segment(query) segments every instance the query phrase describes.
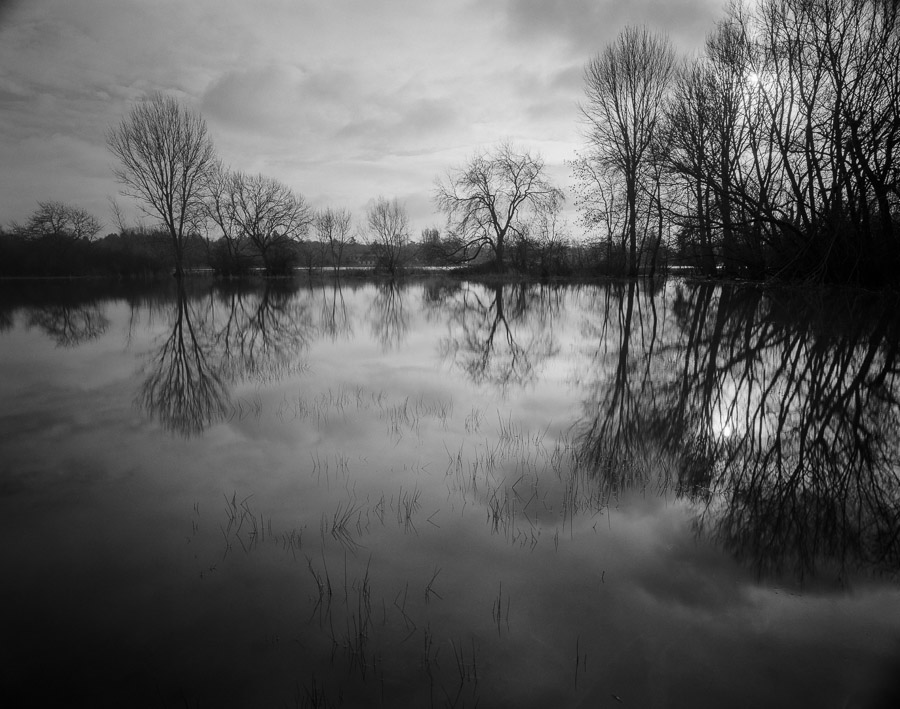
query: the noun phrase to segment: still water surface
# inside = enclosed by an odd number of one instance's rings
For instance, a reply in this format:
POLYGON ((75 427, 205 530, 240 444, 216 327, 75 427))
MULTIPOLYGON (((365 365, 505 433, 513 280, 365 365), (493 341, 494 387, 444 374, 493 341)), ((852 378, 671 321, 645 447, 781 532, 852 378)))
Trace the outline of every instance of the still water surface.
POLYGON ((133 290, 19 285, 0 290, 0 619, 0 661, 7 695, 68 705, 108 706, 895 707, 900 697, 900 489, 898 476, 900 328, 895 301, 850 292, 776 292, 675 282, 561 287, 432 282, 231 288, 200 283, 133 290))

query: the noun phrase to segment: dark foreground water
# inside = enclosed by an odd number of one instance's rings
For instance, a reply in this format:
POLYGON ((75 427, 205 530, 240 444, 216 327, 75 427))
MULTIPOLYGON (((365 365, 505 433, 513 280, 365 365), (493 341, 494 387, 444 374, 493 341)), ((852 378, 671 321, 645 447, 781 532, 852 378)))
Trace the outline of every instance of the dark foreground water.
POLYGON ((0 669, 5 697, 24 697, 30 705, 100 706, 873 707, 900 706, 900 453, 900 323, 896 301, 846 292, 776 292, 676 283, 579 287, 493 286, 435 281, 423 283, 230 288, 200 284, 134 291, 51 285, 6 287, 0 293, 0 669))

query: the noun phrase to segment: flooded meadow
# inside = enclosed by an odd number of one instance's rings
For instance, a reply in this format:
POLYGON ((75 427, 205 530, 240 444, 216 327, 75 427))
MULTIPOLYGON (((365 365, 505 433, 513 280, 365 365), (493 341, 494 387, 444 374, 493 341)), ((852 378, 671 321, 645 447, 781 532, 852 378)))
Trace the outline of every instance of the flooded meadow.
POLYGON ((852 291, 796 290, 670 281, 576 285, 486 284, 436 277, 399 283, 369 281, 233 284, 186 280, 183 285, 5 284, 0 291, 0 558, 3 565, 1 646, 6 692, 35 704, 107 706, 436 707, 889 707, 900 702, 900 328, 896 298, 852 291))

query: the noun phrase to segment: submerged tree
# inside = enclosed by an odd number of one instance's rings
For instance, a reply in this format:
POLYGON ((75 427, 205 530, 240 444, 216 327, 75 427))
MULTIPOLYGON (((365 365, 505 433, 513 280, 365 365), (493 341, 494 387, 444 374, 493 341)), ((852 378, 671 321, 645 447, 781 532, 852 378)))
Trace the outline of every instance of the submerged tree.
POLYGON ((113 171, 123 187, 123 192, 139 201, 145 213, 162 221, 171 239, 175 254, 175 275, 182 276, 184 244, 192 226, 196 225, 202 211, 203 192, 209 172, 215 166, 215 151, 203 118, 180 104, 173 98, 156 92, 148 99, 136 105, 118 127, 109 128, 106 135, 107 145, 122 165, 113 171))
POLYGON ((758 3, 733 3, 707 40, 705 53, 677 77, 667 115, 668 179, 678 187, 671 201, 684 241, 698 245, 705 271, 718 269, 755 276, 770 275, 823 281, 881 283, 895 279, 900 265, 900 242, 897 227, 900 210, 900 72, 900 11, 896 2, 873 0, 768 0, 758 3))
POLYGON ((451 170, 445 179, 437 182, 434 199, 438 208, 446 214, 449 231, 461 240, 460 249, 471 259, 476 258, 486 246, 493 255, 497 270, 504 270, 507 241, 513 238, 524 238, 529 221, 537 214, 556 211, 564 199, 563 193, 550 181, 545 172, 545 164, 540 155, 518 148, 507 142, 502 142, 492 150, 475 154, 465 165, 451 170))
POLYGON ((315 216, 313 222, 315 233, 322 251, 328 254, 335 273, 340 269, 345 247, 351 237, 351 228, 352 216, 349 210, 332 208, 329 207, 318 212, 315 216))
POLYGON ((367 222, 369 234, 369 243, 376 255, 379 267, 385 269, 393 276, 402 265, 404 254, 410 239, 408 214, 402 204, 395 198, 390 201, 383 197, 379 197, 367 210, 367 222))
POLYGON ((653 34, 645 28, 630 27, 625 29, 611 45, 590 60, 585 69, 585 86, 586 102, 582 106, 582 112, 588 123, 588 138, 591 148, 590 159, 598 163, 600 171, 608 171, 620 179, 623 186, 628 240, 628 272, 635 275, 638 269, 638 206, 642 188, 651 163, 652 145, 657 136, 665 98, 675 67, 675 56, 668 39, 653 34))
POLYGON ((259 174, 251 175, 235 171, 230 180, 232 216, 239 230, 256 248, 263 260, 267 274, 286 273, 292 266, 294 258, 293 248, 299 239, 306 234, 312 219, 312 212, 302 197, 296 194, 286 185, 277 180, 259 174))
POLYGON ((221 275, 230 276, 247 274, 251 265, 250 241, 237 219, 233 174, 221 164, 217 163, 208 176, 206 201, 204 202, 206 219, 213 225, 212 229, 217 238, 212 251, 213 268, 221 275))

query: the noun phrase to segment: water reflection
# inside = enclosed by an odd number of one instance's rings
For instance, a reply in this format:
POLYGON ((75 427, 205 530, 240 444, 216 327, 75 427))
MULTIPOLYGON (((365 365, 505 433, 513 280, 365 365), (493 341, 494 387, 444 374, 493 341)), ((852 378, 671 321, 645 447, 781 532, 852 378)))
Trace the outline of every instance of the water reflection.
POLYGON ((247 379, 260 382, 276 380, 295 371, 300 362, 300 358, 317 334, 310 301, 292 287, 267 283, 263 289, 225 288, 210 295, 208 308, 203 319, 203 332, 217 352, 222 372, 231 381, 247 379))
POLYGON ((30 314, 28 321, 30 326, 39 327, 61 347, 73 347, 101 336, 107 329, 109 322, 96 303, 78 306, 62 305, 50 305, 33 309, 30 314))
POLYGON ((137 399, 139 406, 168 430, 186 436, 197 435, 234 412, 230 392, 231 385, 240 381, 275 381, 302 368, 302 355, 315 335, 310 303, 293 289, 268 284, 261 288, 242 286, 225 286, 188 293, 183 285, 179 285, 174 300, 161 306, 169 311, 170 328, 162 342, 150 355, 143 371, 144 377, 137 399))
POLYGON ((342 286, 339 280, 336 280, 332 286, 323 282, 321 286, 321 299, 319 320, 322 334, 333 342, 339 339, 349 339, 353 333, 353 321, 351 311, 345 298, 342 286))
POLYGON ((597 342, 584 383, 589 393, 576 435, 580 462, 594 470, 611 492, 655 485, 672 490, 700 504, 696 528, 762 574, 794 573, 801 580, 813 574, 840 578, 849 572, 895 573, 900 557, 900 488, 898 484, 897 443, 900 424, 897 378, 899 328, 894 300, 845 295, 762 294, 759 290, 704 285, 656 291, 630 284, 597 293, 596 316, 585 322, 585 333, 597 342))
POLYGON ((216 352, 205 336, 207 311, 195 312, 181 282, 179 282, 171 320, 171 329, 161 345, 149 358, 143 372, 144 378, 137 396, 138 405, 170 431, 187 436, 199 434, 211 424, 225 417, 230 410, 228 390, 216 358, 216 352))
POLYGON ((442 357, 463 371, 473 383, 492 385, 503 391, 513 386, 521 386, 533 381, 540 363, 559 352, 551 324, 554 314, 558 313, 559 303, 544 286, 517 284, 482 287, 468 285, 444 293, 437 306, 446 320, 448 333, 439 346, 442 357))
MULTIPOLYGON (((725 286, 625 282, 578 288, 559 288, 530 284, 485 285, 439 280, 404 286, 393 283, 355 285, 345 291, 338 283, 304 288, 276 284, 188 286, 131 300, 134 325, 140 312, 164 313, 166 328, 144 359, 136 400, 141 409, 175 435, 194 436, 235 413, 233 388, 241 382, 271 383, 304 371, 310 350, 319 339, 333 342, 371 337, 370 345, 392 354, 409 345, 411 332, 432 333, 424 357, 434 354, 468 381, 505 395, 539 382, 545 364, 563 370, 583 408, 573 428, 578 471, 590 473, 601 487, 601 500, 633 490, 656 489, 675 493, 695 506, 695 529, 762 575, 845 579, 850 573, 895 574, 900 561, 900 486, 898 480, 900 325, 896 317, 896 299, 829 291, 776 292, 725 286), (354 328, 362 317, 369 327, 354 328)), ((107 332, 104 300, 94 297, 21 306, 28 324, 39 327, 55 342, 75 347, 107 332)), ((16 309, 0 308, 13 323, 16 309)))
POLYGON ((378 285, 369 312, 369 317, 373 334, 384 352, 398 349, 408 334, 409 330, 409 315, 404 306, 404 287, 393 280, 378 285))

